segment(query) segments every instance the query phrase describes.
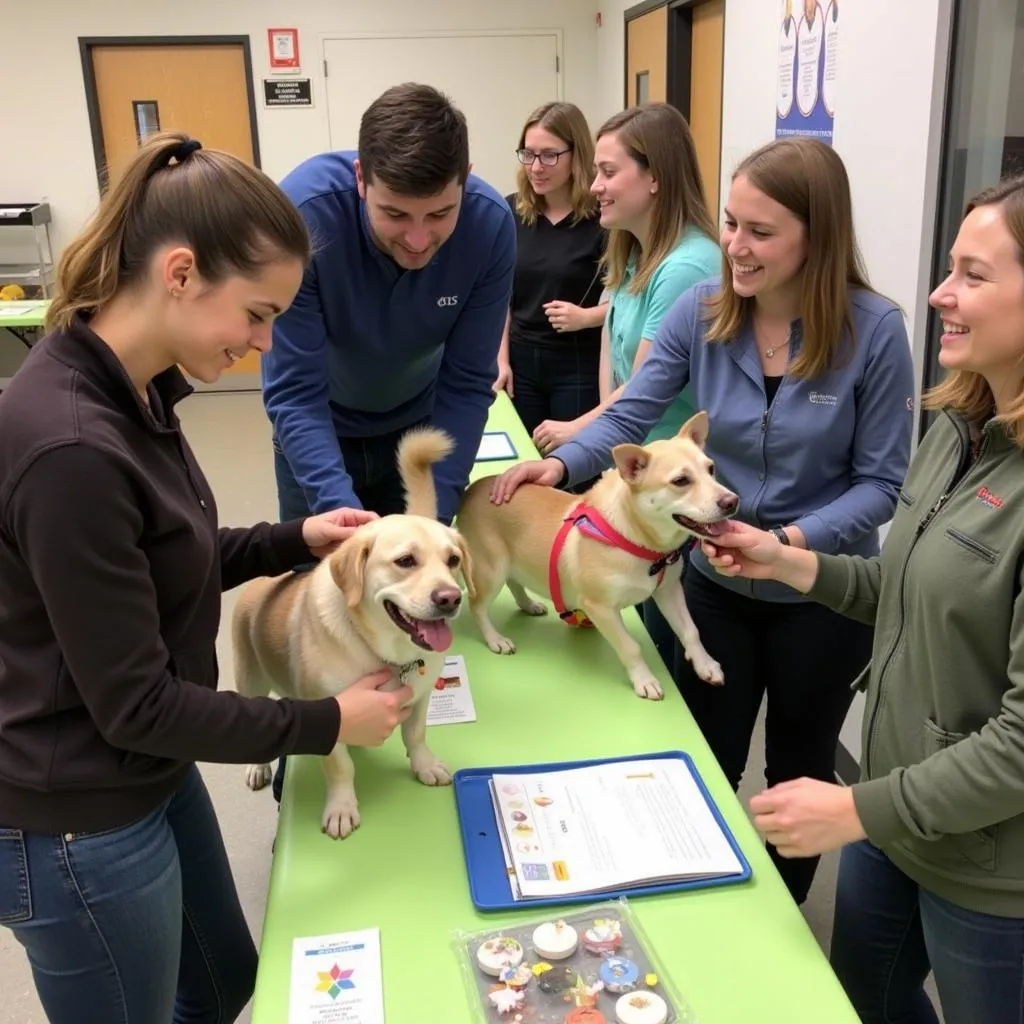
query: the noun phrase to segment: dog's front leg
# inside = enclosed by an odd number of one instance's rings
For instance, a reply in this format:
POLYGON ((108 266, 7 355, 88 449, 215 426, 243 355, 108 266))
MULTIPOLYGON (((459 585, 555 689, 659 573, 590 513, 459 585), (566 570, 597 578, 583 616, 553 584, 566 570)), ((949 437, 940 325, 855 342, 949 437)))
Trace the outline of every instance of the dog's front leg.
POLYGON ((339 742, 331 753, 322 759, 326 779, 327 791, 322 821, 322 831, 333 838, 342 840, 361 824, 354 786, 355 767, 345 745, 339 742))
POLYGON ((724 681, 723 671, 719 663, 707 652, 702 643, 696 626, 686 604, 681 580, 666 580, 654 592, 655 603, 681 642, 686 657, 691 663, 699 678, 712 685, 722 685, 724 681))
POLYGON ((617 609, 582 600, 583 609, 590 620, 615 651, 628 673, 630 680, 637 695, 644 699, 660 700, 663 696, 662 688, 644 660, 640 646, 627 630, 617 609))
POLYGON ((402 736, 413 773, 421 783, 431 786, 450 784, 452 780, 451 773, 444 763, 435 755, 426 742, 426 721, 429 704, 429 691, 414 702, 409 716, 402 724, 402 736))

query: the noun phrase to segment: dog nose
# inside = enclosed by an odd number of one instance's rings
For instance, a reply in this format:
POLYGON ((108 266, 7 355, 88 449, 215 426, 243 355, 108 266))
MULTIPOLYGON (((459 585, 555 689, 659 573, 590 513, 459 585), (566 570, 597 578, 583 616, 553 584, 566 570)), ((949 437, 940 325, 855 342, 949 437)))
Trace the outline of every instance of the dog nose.
POLYGON ((738 505, 738 496, 730 492, 719 497, 717 501, 718 508, 724 512, 731 512, 735 511, 738 505))
POLYGON ((435 606, 441 609, 451 609, 458 608, 461 603, 462 598, 462 594, 459 588, 455 587, 438 587, 431 594, 431 600, 435 606))

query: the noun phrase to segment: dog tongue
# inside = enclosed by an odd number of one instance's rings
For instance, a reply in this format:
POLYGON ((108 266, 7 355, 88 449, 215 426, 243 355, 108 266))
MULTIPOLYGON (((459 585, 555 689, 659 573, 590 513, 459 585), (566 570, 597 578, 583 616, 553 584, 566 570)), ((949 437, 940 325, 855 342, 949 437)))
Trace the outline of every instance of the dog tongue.
POLYGON ((452 630, 446 620, 417 620, 417 629, 421 637, 433 651, 440 652, 446 651, 450 646, 453 640, 452 630))

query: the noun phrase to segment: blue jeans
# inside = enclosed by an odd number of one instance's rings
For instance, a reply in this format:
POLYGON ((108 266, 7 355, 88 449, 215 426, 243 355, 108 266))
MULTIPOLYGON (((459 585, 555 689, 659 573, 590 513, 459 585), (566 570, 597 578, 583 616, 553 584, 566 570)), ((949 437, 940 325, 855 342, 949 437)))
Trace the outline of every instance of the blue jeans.
POLYGON ((78 1024, 85 1020, 114 1024, 226 1024, 235 1020, 253 995, 258 957, 242 911, 214 810, 198 769, 193 767, 181 787, 157 809, 129 826, 93 834, 41 834, 0 827, 0 919, 26 950, 40 1000, 51 1024, 78 1024))
POLYGON ((992 916, 960 907, 918 886, 873 845, 864 841, 846 847, 841 854, 830 962, 864 1024, 936 1024, 938 1018, 922 985, 929 973, 933 972, 946 1024, 1021 1024, 1024 1020, 1024 920, 992 916))
MULTIPOLYGON (((353 488, 363 508, 382 516, 404 512, 405 494, 396 461, 397 444, 405 430, 373 438, 355 439, 340 438, 339 443, 345 467, 353 481, 353 488)), ((279 518, 282 522, 308 516, 310 511, 305 495, 276 439, 273 445, 275 474, 279 507, 279 518)), ((272 792, 275 800, 280 804, 285 774, 286 757, 282 756, 278 760, 272 784, 272 792)))

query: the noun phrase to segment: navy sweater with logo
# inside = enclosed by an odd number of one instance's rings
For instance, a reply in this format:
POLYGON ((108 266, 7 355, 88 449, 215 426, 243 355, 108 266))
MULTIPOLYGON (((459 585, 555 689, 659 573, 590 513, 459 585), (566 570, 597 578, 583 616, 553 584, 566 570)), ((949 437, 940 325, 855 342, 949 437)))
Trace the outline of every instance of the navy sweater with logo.
MULTIPOLYGON (((567 466, 569 484, 587 479, 610 464, 610 449, 621 442, 639 443, 686 384, 690 385, 695 407, 708 411, 710 425, 707 452, 715 460, 718 477, 741 498, 737 519, 764 528, 794 524, 801 529, 811 550, 872 556, 879 551, 879 527, 891 519, 909 461, 913 423, 914 369, 905 327, 899 308, 876 293, 857 288, 850 297, 854 344, 845 346, 846 359, 812 381, 785 375, 770 404, 753 331, 749 323, 728 343, 707 342, 705 301, 719 289, 718 276, 685 292, 662 319, 648 356, 616 402, 572 440, 552 453, 567 466)), ((804 596, 776 581, 756 581, 718 576, 697 547, 690 564, 724 586, 752 597, 780 601, 807 600, 804 596)), ((791 326, 790 362, 801 351, 802 325, 798 319, 791 326)))
POLYGON ((497 355, 510 299, 516 253, 516 232, 512 213, 501 195, 475 175, 468 178, 455 231, 424 269, 402 270, 375 245, 353 171, 354 152, 330 152, 309 158, 282 181, 282 187, 305 217, 316 251, 293 306, 275 322, 272 352, 262 359, 264 398, 274 435, 313 512, 359 505, 337 439, 377 437, 426 420, 452 435, 456 451, 435 468, 441 519, 452 520, 472 467, 493 398, 492 384, 497 374, 497 355))

